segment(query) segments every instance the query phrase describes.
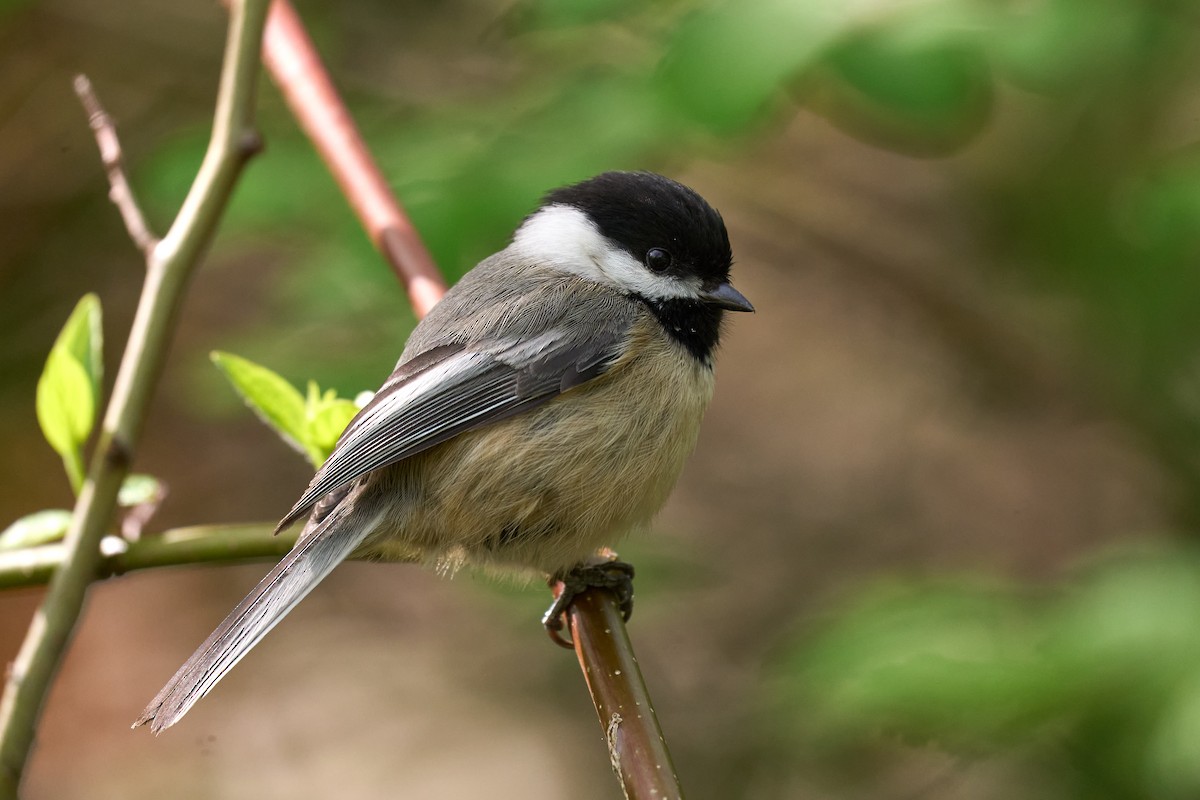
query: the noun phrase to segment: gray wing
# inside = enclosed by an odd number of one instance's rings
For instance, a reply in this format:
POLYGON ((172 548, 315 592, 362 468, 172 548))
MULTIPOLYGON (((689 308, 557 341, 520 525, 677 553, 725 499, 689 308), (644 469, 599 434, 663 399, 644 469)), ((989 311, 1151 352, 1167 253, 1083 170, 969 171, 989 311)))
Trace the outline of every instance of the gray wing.
POLYGON ((377 509, 358 510, 353 500, 338 504, 302 541, 297 544, 239 604, 183 665, 144 710, 133 727, 149 723, 155 734, 173 725, 229 671, 373 530, 382 515, 377 509))
POLYGON ((556 325, 538 335, 523 339, 492 339, 469 344, 453 343, 438 345, 404 362, 348 426, 329 457, 295 505, 278 525, 279 530, 301 518, 317 501, 367 473, 409 457, 467 431, 533 408, 606 372, 621 356, 634 317, 632 313, 605 318, 606 324, 581 333, 579 325, 556 325))

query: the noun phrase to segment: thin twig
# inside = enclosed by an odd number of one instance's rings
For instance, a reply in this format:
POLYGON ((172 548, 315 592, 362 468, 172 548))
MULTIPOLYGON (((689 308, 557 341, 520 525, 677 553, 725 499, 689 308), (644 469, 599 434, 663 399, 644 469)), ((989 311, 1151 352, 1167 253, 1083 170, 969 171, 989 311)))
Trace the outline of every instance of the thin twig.
POLYGON ((79 73, 74 79, 73 86, 88 116, 88 120, 100 151, 102 163, 106 171, 110 187, 109 197, 119 210, 130 238, 148 261, 159 240, 151 231, 132 190, 125 171, 123 154, 113 121, 104 109, 87 76, 79 73))
MULTIPOLYGON (((283 557, 295 543, 299 530, 285 531, 278 535, 274 534, 274 523, 249 523, 236 525, 203 525, 174 529, 132 542, 117 536, 105 536, 100 544, 101 557, 96 575, 97 579, 121 575, 133 571, 157 567, 249 561, 283 557)), ((0 552, 0 589, 35 586, 47 583, 66 559, 66 547, 62 543, 0 552)))
POLYGON ((150 250, 143 290, 88 475, 77 502, 64 544, 64 561, 52 578, 46 596, 9 671, 0 705, 0 798, 16 798, 44 701, 80 614, 89 583, 95 578, 102 560, 100 544, 115 511, 117 494, 129 467, 147 413, 150 397, 163 366, 187 280, 210 242, 236 180, 259 139, 252 128, 260 48, 268 3, 264 0, 245 0, 235 4, 230 22, 212 137, 198 175, 168 235, 150 250))
MULTIPOLYGON (((132 542, 115 535, 104 536, 100 544, 101 557, 96 574, 97 579, 116 577, 131 572, 155 568, 207 564, 225 564, 278 559, 290 552, 301 530, 297 526, 275 535, 275 522, 222 525, 198 525, 172 529, 132 542)), ((45 585, 66 560, 66 547, 62 543, 0 552, 0 590, 45 585)), ((367 550, 355 554, 352 559, 366 561, 377 560, 383 555, 367 550)), ((397 560, 395 553, 388 553, 389 562, 397 560)))
MULTIPOLYGON (((287 0, 274 0, 264 43, 264 61, 301 125, 321 154, 370 235, 404 283, 416 315, 422 318, 444 293, 444 284, 427 252, 367 150, 299 18, 287 0)), ((675 798, 683 796, 661 733, 620 612, 614 610, 610 591, 591 588, 576 597, 568 612, 577 655, 592 694, 601 725, 609 739, 616 772, 627 798, 675 798)))
POLYGON ((445 283, 431 256, 380 170, 337 91, 298 15, 287 0, 274 0, 269 17, 264 44, 264 60, 298 122, 318 151, 372 240, 401 280, 418 317, 424 316, 446 291, 445 283))

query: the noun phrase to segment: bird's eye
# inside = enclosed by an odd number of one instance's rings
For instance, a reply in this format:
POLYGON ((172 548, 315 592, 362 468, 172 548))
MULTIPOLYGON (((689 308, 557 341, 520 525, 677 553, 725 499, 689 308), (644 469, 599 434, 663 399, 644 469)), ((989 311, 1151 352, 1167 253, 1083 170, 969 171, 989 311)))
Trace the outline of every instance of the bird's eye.
POLYGON ((646 266, 652 271, 658 273, 664 272, 671 266, 673 259, 670 253, 663 249, 659 248, 652 248, 646 253, 645 260, 646 266))

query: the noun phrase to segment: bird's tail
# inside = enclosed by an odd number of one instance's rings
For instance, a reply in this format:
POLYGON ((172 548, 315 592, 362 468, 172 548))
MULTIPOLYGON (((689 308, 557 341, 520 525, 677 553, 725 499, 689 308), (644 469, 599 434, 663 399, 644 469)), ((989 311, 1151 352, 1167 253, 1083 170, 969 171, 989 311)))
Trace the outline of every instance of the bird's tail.
POLYGON ((379 515, 367 520, 349 520, 355 511, 353 502, 340 502, 311 532, 306 531, 297 544, 237 606, 184 664, 145 709, 132 727, 149 724, 153 732, 157 733, 174 724, 231 669, 338 564, 349 556, 378 523, 379 515))

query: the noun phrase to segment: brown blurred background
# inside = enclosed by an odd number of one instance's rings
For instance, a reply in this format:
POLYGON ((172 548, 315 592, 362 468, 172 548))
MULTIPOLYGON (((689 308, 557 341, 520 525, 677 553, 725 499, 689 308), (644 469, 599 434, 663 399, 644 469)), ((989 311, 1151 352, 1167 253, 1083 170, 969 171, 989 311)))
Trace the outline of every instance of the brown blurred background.
MULTIPOLYGON (((1190 185, 1169 170, 1197 136, 1195 20, 1170 4, 1106 3, 1106 25, 1140 24, 1157 38, 1126 47, 1121 33, 1067 21, 1056 46, 1077 61, 1022 82, 988 40, 951 38, 929 70, 958 81, 938 108, 864 80, 855 36, 875 36, 902 17, 905 44, 922 28, 887 4, 796 41, 760 102, 725 116, 654 100, 672 80, 707 98, 705 73, 687 60, 722 62, 724 45, 748 58, 747 74, 780 48, 743 39, 772 4, 731 4, 695 14, 689 4, 591 4, 574 16, 540 3, 454 2, 300 4, 367 135, 450 275, 499 246, 544 189, 604 168, 656 168, 692 185, 725 214, 736 254, 735 281, 759 313, 731 320, 700 445, 655 532, 620 548, 640 573, 632 635, 685 786, 692 797, 1038 797, 1057 791, 1023 761, 995 753, 967 762, 920 742, 885 740, 860 761, 817 765, 768 737, 772 700, 762 684, 785 642, 823 624, 844 599, 881 576, 971 574, 1047 587, 1110 543, 1185 537, 1194 513, 1196 373, 1192 217, 1190 185), (1177 193, 1146 196, 1165 182, 1177 193)), ((541 586, 507 587, 467 574, 448 581, 417 568, 353 563, 340 568, 179 726, 156 738, 128 726, 167 677, 266 569, 265 565, 161 570, 97 584, 45 715, 26 785, 27 798, 619 797, 574 657, 548 644, 537 620, 549 596, 541 586)), ((79 296, 94 290, 103 302, 109 382, 128 328, 143 270, 114 209, 70 77, 86 71, 117 121, 135 184, 161 233, 203 152, 226 21, 217 4, 48 0, 0 6, 0 319, 4 319, 0 365, 0 524, 42 508, 70 507, 70 489, 34 418, 34 385, 51 342, 79 296)), ((264 80, 265 154, 251 166, 227 226, 193 285, 135 468, 164 479, 171 493, 150 527, 277 519, 307 481, 308 466, 240 405, 206 355, 226 349, 348 394, 375 387, 397 357, 412 319, 404 300, 264 80)), ((0 594, 2 653, 14 655, 42 592, 0 594)), ((1062 3, 1026 4, 1022 15, 1067 14, 1062 3)), ((968 4, 942 3, 941 36, 968 4)), ((896 75, 887 47, 867 65, 896 75)))

